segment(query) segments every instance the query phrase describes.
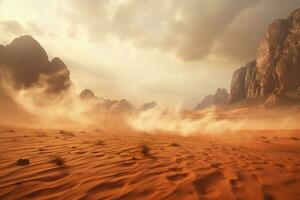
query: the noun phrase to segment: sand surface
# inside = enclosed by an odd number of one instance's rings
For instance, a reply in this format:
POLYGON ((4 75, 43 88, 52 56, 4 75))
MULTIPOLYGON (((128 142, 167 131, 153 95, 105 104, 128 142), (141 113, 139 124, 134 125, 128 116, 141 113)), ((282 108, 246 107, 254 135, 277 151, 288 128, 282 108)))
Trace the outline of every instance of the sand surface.
POLYGON ((2 127, 0 131, 0 200, 13 199, 104 199, 151 199, 155 200, 164 199, 184 200, 195 199, 247 199, 251 200, 260 199, 270 200, 274 199, 295 200, 300 198, 300 131, 244 131, 214 135, 206 135, 185 137, 174 135, 169 135, 137 133, 128 134, 114 133, 105 133, 98 130, 73 130, 69 131, 51 130, 33 130, 2 127), (22 166, 16 164, 18 159, 29 159, 30 164, 22 166))

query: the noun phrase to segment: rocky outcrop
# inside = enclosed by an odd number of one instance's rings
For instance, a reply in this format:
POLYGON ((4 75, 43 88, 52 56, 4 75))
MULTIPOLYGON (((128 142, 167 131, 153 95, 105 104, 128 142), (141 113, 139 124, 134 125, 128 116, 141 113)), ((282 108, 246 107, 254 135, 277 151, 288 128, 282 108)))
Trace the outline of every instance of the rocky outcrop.
POLYGON ((93 91, 90 90, 90 89, 86 89, 82 91, 79 95, 80 99, 84 100, 85 99, 95 99, 96 97, 96 96, 93 91))
POLYGON ((287 19, 276 20, 269 26, 267 31, 259 45, 257 56, 257 59, 246 64, 245 66, 238 69, 234 72, 231 84, 230 98, 230 102, 236 102, 243 99, 265 99, 267 104, 270 105, 278 104, 287 100, 289 96, 285 95, 290 91, 296 89, 300 86, 300 8, 291 13, 287 19))
POLYGON ((69 77, 70 73, 65 64, 59 58, 55 58, 49 62, 47 55, 45 51, 37 41, 30 36, 21 36, 21 37, 14 39, 12 43, 6 46, 0 46, 0 71, 10 78, 16 90, 29 88, 33 86, 40 85, 45 88, 45 92, 53 94, 55 93, 59 93, 69 88, 72 84, 69 77))
POLYGON ((214 95, 208 95, 204 97, 204 98, 196 107, 197 110, 203 109, 208 107, 213 106, 223 105, 229 102, 228 101, 229 96, 227 90, 223 88, 223 89, 218 88, 218 89, 214 95))
MULTIPOLYGON (((53 97, 54 99, 70 88, 72 84, 69 77, 70 73, 65 64, 59 58, 55 58, 49 61, 46 52, 38 42, 30 36, 22 36, 15 39, 7 46, 0 45, 0 121, 3 123, 27 123, 37 119, 36 117, 25 110, 12 96, 11 89, 17 92, 22 89, 38 88, 38 91, 47 98, 53 97)), ((33 102, 42 105, 44 99, 39 97, 37 94, 32 97, 33 102)))
POLYGON ((93 111, 97 112, 101 112, 106 111, 104 112, 122 113, 129 112, 134 110, 133 106, 125 99, 119 100, 114 100, 106 99, 99 97, 94 94, 94 92, 89 89, 85 89, 79 94, 79 98, 83 101, 85 102, 89 102, 91 105, 95 105, 92 108, 93 111))

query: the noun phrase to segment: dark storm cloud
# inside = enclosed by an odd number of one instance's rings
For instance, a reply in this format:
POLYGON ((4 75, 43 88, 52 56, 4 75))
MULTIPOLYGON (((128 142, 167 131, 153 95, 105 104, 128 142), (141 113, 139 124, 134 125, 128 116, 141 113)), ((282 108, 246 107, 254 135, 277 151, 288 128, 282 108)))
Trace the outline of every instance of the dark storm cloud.
POLYGON ((150 48, 157 48, 169 52, 173 52, 181 59, 187 61, 197 61, 205 58, 209 55, 214 55, 214 57, 225 57, 233 61, 255 57, 257 45, 267 26, 273 19, 285 17, 291 11, 300 6, 298 0, 281 1, 277 0, 205 0, 201 1, 197 0, 173 0, 157 1, 143 0, 145 1, 135 0, 120 1, 114 0, 96 0, 90 1, 76 0, 72 0, 70 9, 63 13, 70 19, 71 27, 82 26, 86 29, 91 40, 96 41, 103 39, 108 35, 113 35, 122 40, 126 40, 130 41, 139 47, 150 48))

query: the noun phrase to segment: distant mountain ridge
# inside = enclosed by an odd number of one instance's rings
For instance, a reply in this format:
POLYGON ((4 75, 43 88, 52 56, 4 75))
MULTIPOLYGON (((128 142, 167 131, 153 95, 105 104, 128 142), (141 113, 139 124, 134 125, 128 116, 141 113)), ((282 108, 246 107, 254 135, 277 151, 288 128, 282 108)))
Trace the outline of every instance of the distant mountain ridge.
MULTIPOLYGON (((13 108, 16 112, 25 116, 21 107, 12 99, 10 95, 3 86, 8 85, 12 87, 17 92, 22 89, 41 88, 40 92, 48 97, 57 97, 70 89, 74 85, 70 79, 70 72, 65 64, 60 58, 56 57, 49 61, 47 53, 41 45, 31 36, 25 35, 15 39, 7 46, 0 45, 0 104, 9 108, 13 108)), ((99 108, 100 107, 108 112, 125 112, 130 111, 134 108, 126 99, 116 100, 105 99, 97 97, 91 90, 87 89, 82 91, 79 97, 83 102, 89 100, 94 99, 95 107, 99 108)), ((4 108, 0 112, 4 117, 9 110, 6 109, 4 114, 4 108)), ((101 111, 96 109, 92 111, 101 111)))
POLYGON ((95 111, 107 111, 116 113, 120 113, 129 112, 134 110, 134 108, 126 99, 116 100, 105 99, 100 97, 96 96, 92 90, 88 89, 84 89, 79 95, 79 97, 82 101, 89 102, 93 102, 95 111))
POLYGON ((218 88, 215 94, 213 95, 209 95, 205 96, 201 102, 197 104, 196 109, 197 110, 203 109, 211 106, 215 106, 224 105, 228 103, 229 95, 226 89, 224 88, 218 88))

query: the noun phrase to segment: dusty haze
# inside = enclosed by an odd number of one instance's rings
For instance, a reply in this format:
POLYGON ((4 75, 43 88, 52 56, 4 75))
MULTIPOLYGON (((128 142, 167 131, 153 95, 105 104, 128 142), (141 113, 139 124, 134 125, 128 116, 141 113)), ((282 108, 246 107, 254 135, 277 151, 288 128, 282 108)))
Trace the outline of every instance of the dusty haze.
POLYGON ((71 71, 71 76, 79 91, 86 88, 90 88, 101 97, 118 99, 126 98, 135 104, 141 104, 148 101, 158 101, 162 104, 167 105, 175 99, 185 108, 192 107, 207 94, 212 93, 219 87, 230 88, 230 77, 234 69, 244 64, 244 62, 255 58, 258 44, 262 37, 268 25, 275 19, 284 18, 300 4, 297 0, 282 1, 278 0, 256 0, 252 1, 226 0, 206 1, 191 0, 187 1, 169 0, 163 2, 131 0, 110 0, 106 1, 96 0, 91 2, 77 0, 55 1, 51 0, 47 1, 32 0, 28 1, 16 0, 18 1, 2 0, 0 6, 0 28, 2 33, 0 37, 1 44, 7 44, 18 36, 26 34, 33 35, 45 47, 51 58, 58 55, 64 60, 71 71))

